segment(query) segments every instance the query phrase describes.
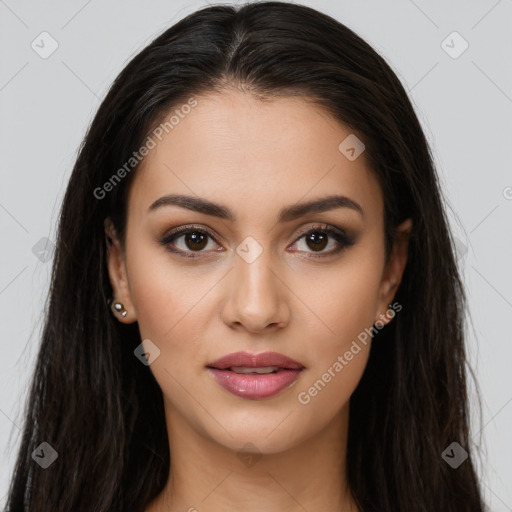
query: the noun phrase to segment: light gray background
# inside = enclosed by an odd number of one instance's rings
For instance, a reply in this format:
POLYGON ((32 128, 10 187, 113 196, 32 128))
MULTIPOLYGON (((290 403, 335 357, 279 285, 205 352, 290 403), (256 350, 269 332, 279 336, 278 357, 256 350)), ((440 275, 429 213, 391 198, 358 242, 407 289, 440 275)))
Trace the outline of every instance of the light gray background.
MULTIPOLYGON (((459 240, 460 262, 466 282, 474 328, 468 341, 471 361, 480 386, 483 414, 480 422, 474 407, 473 439, 478 443, 482 433, 482 463, 479 467, 486 499, 494 512, 512 511, 512 398, 511 373, 512 347, 509 321, 512 315, 512 169, 509 150, 512 136, 512 0, 453 1, 399 0, 391 2, 322 0, 303 2, 331 15, 357 32, 387 59, 410 94, 435 155, 444 192, 451 206, 450 216, 454 234, 459 240), (444 49, 448 44, 458 54, 463 43, 452 36, 443 42, 455 30, 470 44, 466 51, 454 59, 444 49)), ((1 65, 0 70, 0 138, 1 144, 0 219, 2 246, 0 268, 1 353, 0 364, 0 506, 5 500, 8 481, 13 466, 27 385, 38 347, 43 303, 49 282, 50 262, 43 263, 31 251, 43 236, 54 241, 57 216, 70 171, 86 129, 112 81, 132 56, 170 25, 206 3, 198 1, 98 1, 41 2, 17 0, 0 0, 1 65), (30 46, 44 30, 50 33, 60 46, 48 59, 42 59, 30 46)), ((472 385, 472 404, 476 404, 472 385)))

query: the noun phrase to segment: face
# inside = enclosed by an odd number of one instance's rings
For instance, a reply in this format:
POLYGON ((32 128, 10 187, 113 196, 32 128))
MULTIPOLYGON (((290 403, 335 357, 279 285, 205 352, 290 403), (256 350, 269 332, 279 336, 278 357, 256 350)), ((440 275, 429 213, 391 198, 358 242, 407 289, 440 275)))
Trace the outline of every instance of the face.
MULTIPOLYGON (((384 326, 395 315, 388 312, 406 263, 406 237, 397 241, 390 259, 385 262, 382 192, 362 153, 356 158, 338 147, 353 132, 312 103, 296 97, 263 102, 239 91, 196 97, 197 103, 167 134, 165 130, 138 168, 129 192, 126 243, 123 252, 107 219, 106 228, 114 241, 109 249, 108 266, 115 299, 123 304, 128 314, 119 321, 138 323, 145 350, 157 356, 149 366, 162 390, 168 419, 175 429, 188 428, 218 444, 236 450, 250 440, 263 453, 274 453, 294 447, 316 434, 348 410, 348 402, 364 371, 372 339, 367 335, 375 321, 384 326), (254 369, 212 370, 207 366, 223 357, 241 351, 254 355, 275 352, 300 364, 301 369, 293 370, 278 360, 259 360, 260 366, 275 366, 261 371, 277 370, 273 375, 239 374, 254 369), (177 201, 175 196, 186 196, 190 199, 177 201)), ((405 235, 411 230, 409 220, 399 228, 405 235)))

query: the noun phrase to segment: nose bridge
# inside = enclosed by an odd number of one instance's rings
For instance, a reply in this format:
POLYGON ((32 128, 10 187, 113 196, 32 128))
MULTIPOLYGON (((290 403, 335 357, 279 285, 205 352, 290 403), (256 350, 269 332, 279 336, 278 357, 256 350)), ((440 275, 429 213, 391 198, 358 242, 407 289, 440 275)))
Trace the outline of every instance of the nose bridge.
POLYGON ((228 300, 229 304, 226 321, 240 323, 253 331, 263 329, 270 324, 282 325, 287 319, 287 307, 281 281, 276 276, 276 264, 272 260, 272 255, 269 249, 265 249, 253 239, 246 240, 240 244, 234 257, 234 264, 235 268, 231 275, 230 287, 228 300))

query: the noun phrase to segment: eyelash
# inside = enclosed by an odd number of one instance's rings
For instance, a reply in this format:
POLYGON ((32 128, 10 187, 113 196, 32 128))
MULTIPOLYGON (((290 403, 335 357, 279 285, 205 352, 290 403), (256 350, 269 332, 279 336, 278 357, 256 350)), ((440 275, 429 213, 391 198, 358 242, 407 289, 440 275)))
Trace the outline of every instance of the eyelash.
MULTIPOLYGON (((299 233, 294 243, 296 243, 301 239, 306 236, 316 232, 327 234, 336 240, 340 246, 336 249, 328 252, 308 253, 308 258, 322 258, 332 256, 341 252, 347 248, 355 244, 354 238, 348 235, 343 231, 325 224, 317 225, 299 233)), ((180 249, 171 249, 170 244, 181 236, 190 233, 198 233, 208 235, 218 244, 215 236, 207 229, 190 225, 177 228, 163 236, 160 242, 168 251, 181 257, 190 258, 194 258, 203 257, 199 254, 206 251, 184 251, 180 249)))

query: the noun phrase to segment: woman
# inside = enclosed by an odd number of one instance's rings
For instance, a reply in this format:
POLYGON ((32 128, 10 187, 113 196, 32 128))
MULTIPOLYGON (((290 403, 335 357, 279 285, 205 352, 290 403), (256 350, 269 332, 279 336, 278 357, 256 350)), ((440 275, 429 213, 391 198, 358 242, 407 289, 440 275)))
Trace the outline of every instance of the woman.
POLYGON ((90 126, 73 171, 62 206, 46 323, 26 411, 24 432, 8 498, 8 510, 139 511, 263 511, 286 510, 464 512, 484 510, 469 442, 464 339, 464 296, 434 166, 424 134, 401 82, 381 57, 351 30, 328 16, 296 4, 261 2, 238 8, 217 5, 193 13, 162 34, 130 62, 115 81, 90 126))

